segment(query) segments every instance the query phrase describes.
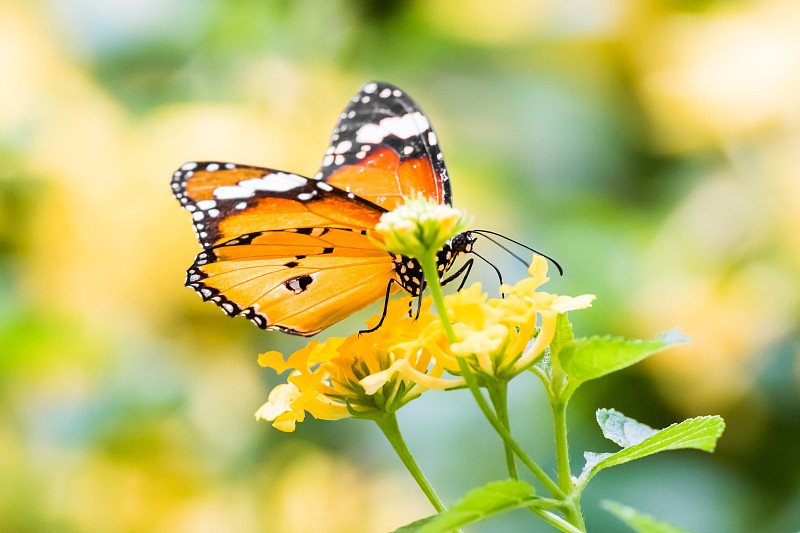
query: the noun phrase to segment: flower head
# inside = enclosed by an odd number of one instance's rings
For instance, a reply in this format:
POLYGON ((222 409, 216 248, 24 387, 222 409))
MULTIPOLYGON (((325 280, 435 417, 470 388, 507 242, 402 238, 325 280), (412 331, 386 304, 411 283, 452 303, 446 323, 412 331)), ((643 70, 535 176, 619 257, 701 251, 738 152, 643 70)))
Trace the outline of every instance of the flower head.
POLYGON ((422 257, 426 254, 437 251, 443 247, 447 240, 464 230, 468 223, 468 218, 462 211, 446 205, 442 205, 424 197, 420 197, 399 206, 395 209, 382 215, 380 222, 375 226, 375 233, 383 239, 385 248, 391 252, 418 258, 422 257))
MULTIPOLYGON (((430 298, 423 300, 422 309, 418 320, 408 316, 410 298, 390 300, 382 326, 372 333, 350 335, 346 338, 331 338, 322 343, 313 341, 284 360, 279 352, 266 352, 259 357, 259 365, 275 369, 279 373, 293 369, 285 384, 278 386, 270 392, 267 402, 256 413, 257 418, 273 421, 273 426, 284 431, 294 431, 296 422, 302 422, 306 412, 319 419, 334 420, 350 416, 370 418, 385 412, 395 411, 430 388, 442 386, 438 379, 444 374, 445 368, 433 355, 440 350, 436 344, 427 345, 419 340, 431 336, 425 332, 439 319, 426 310, 431 306, 430 298)), ((375 327, 380 317, 373 317, 368 324, 375 327)))
POLYGON ((459 342, 454 343, 446 350, 454 357, 465 357, 475 372, 509 379, 526 369, 541 355, 553 339, 557 315, 566 311, 589 307, 594 295, 583 295, 575 298, 547 293, 538 290, 541 285, 548 281, 546 260, 542 256, 534 255, 529 271, 530 277, 523 279, 512 286, 502 285, 500 291, 505 294, 506 298, 487 298, 479 283, 454 295, 445 297, 445 306, 459 342))

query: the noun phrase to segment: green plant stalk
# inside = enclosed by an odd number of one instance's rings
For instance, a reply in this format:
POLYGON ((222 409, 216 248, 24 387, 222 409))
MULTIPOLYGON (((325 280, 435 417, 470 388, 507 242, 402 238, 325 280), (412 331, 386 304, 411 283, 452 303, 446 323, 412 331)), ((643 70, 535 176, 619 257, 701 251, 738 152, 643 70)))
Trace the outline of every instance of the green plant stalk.
POLYGON ((422 268, 424 277, 429 287, 438 313, 441 320, 449 341, 452 344, 458 342, 451 322, 450 322, 444 302, 441 285, 439 279, 436 261, 436 251, 431 251, 422 257, 417 258, 422 268))
POLYGON ((551 401, 554 420, 554 427, 558 480, 559 486, 567 495, 572 490, 573 484, 571 478, 571 472, 569 463, 566 418, 566 403, 554 398, 551 401))
POLYGON ((568 449, 566 415, 567 399, 551 393, 550 398, 554 419, 554 431, 559 488, 567 495, 565 499, 565 506, 562 510, 565 519, 571 524, 577 527, 582 531, 586 530, 580 506, 580 489, 573 483, 570 469, 568 449))
MULTIPOLYGON (((500 422, 510 435, 510 419, 508 415, 507 398, 507 381, 497 381, 488 386, 487 389, 499 422, 500 422)), ((518 479, 518 476, 514 453, 507 440, 503 439, 504 449, 509 476, 513 479, 518 479)))
MULTIPOLYGON (((512 437, 510 433, 497 418, 481 393, 479 387, 464 358, 457 357, 459 368, 468 385, 471 392, 481 410, 489 422, 511 449, 554 497, 563 499, 565 495, 554 481, 535 463, 525 453, 512 437)), ((451 344, 457 342, 456 337, 445 306, 441 287, 436 266, 435 252, 431 252, 422 257, 418 257, 425 279, 429 286, 439 316, 451 344)))
POLYGON ((464 358, 457 358, 460 370, 466 381, 470 390, 484 415, 492 426, 524 464, 554 497, 561 499, 565 498, 565 494, 559 487, 536 463, 532 461, 516 442, 507 430, 500 422, 492 411, 488 403, 481 393, 475 377, 471 372, 464 358))
POLYGON ((531 510, 538 516, 554 527, 566 533, 585 533, 585 529, 579 529, 559 516, 542 509, 532 508, 531 510))
POLYGON ((399 429, 395 413, 386 413, 386 414, 374 420, 382 431, 404 465, 437 512, 444 512, 446 508, 420 469, 406 445, 399 429))

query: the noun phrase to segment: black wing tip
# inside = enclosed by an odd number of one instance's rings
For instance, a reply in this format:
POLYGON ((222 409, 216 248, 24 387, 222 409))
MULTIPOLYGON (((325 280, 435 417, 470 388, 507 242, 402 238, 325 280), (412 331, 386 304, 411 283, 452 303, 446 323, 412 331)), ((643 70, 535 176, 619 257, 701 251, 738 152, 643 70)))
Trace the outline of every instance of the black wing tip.
MULTIPOLYGON (((389 89, 394 97, 407 96, 407 93, 396 85, 390 83, 377 80, 373 80, 362 84, 359 90, 359 95, 364 94, 368 94, 379 93, 384 90, 389 89)), ((385 96, 389 96, 388 92, 385 96)))

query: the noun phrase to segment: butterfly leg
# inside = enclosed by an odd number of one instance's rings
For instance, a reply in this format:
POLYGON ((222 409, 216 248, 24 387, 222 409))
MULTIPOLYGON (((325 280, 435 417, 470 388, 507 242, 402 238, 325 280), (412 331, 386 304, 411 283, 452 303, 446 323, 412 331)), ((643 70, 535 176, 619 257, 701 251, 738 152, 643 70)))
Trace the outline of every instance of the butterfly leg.
POLYGON ((474 261, 474 259, 470 259, 464 263, 464 264, 457 272, 442 281, 442 286, 443 286, 453 281, 463 274, 463 278, 457 290, 461 290, 464 286, 471 271, 474 261))
POLYGON ((388 308, 388 304, 389 298, 391 294, 391 287, 392 283, 396 283, 395 279, 391 279, 387 285, 387 288, 384 302, 384 306, 381 318, 378 324, 373 328, 366 330, 360 330, 359 333, 360 334, 370 333, 375 331, 380 328, 384 321, 385 320, 388 308))
POLYGON ((419 294, 417 298, 417 310, 415 318, 415 320, 419 318, 421 311, 421 306, 424 290, 426 286, 427 285, 425 281, 423 280, 422 286, 421 286, 419 294))

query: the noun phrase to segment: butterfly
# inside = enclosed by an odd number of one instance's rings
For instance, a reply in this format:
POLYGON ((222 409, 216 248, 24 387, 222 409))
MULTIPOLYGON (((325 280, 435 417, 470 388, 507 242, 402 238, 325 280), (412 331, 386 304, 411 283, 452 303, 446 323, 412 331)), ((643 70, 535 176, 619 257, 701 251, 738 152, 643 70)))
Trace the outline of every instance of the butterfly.
MULTIPOLYGON (((426 287, 421 268, 416 259, 389 253, 367 237, 384 213, 420 194, 441 204, 453 204, 450 181, 437 137, 422 109, 403 91, 387 83, 371 82, 363 85, 340 115, 318 172, 311 179, 294 173, 234 163, 210 161, 185 163, 172 175, 171 190, 184 209, 189 210, 202 249, 187 272, 185 285, 195 290, 204 300, 216 303, 228 316, 244 316, 260 327, 308 337, 400 289, 418 297, 426 287)), ((453 237, 437 255, 439 278, 451 268, 457 256, 471 252, 475 238, 468 231, 453 237)), ((448 282, 465 271, 464 267, 444 282, 448 282)))

